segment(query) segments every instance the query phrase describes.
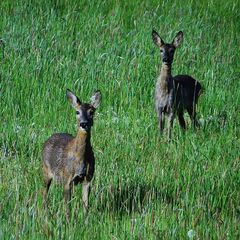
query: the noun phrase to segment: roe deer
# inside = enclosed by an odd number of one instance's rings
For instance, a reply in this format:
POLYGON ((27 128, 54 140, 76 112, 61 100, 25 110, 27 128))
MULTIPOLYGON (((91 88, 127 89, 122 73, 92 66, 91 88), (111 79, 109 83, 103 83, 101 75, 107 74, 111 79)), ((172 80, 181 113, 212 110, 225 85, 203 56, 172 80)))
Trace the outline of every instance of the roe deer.
MULTIPOLYGON (((90 131, 93 124, 93 116, 96 109, 99 105, 101 99, 101 95, 100 91, 96 91, 91 98, 91 103, 83 103, 69 90, 67 90, 67 97, 72 106, 76 110, 77 126, 77 135, 74 137, 67 133, 54 133, 45 143, 43 149, 43 169, 45 189, 44 196, 44 201, 46 205, 48 191, 52 181, 53 180, 64 185, 64 194, 65 202, 70 201, 71 197, 72 186, 81 183, 83 184, 82 189, 82 197, 84 213, 85 217, 87 215, 88 207, 88 202, 90 187, 90 182, 93 178, 95 161, 94 155, 91 144, 91 133, 90 131)), ((69 211, 67 207, 67 218, 69 218, 69 211)))
POLYGON ((159 77, 156 84, 155 95, 155 104, 158 117, 160 131, 162 134, 164 127, 164 119, 165 115, 168 115, 169 126, 168 127, 168 138, 171 139, 171 129, 173 125, 173 119, 177 113, 180 125, 184 130, 186 126, 185 121, 183 115, 186 109, 192 121, 194 128, 198 125, 196 118, 196 106, 201 90, 201 86, 199 82, 190 76, 186 75, 178 75, 173 77, 171 74, 171 68, 173 60, 175 49, 179 46, 183 39, 183 31, 178 32, 176 36, 170 44, 164 42, 155 30, 152 30, 152 36, 153 42, 160 48, 160 52, 162 61, 162 65, 159 77))

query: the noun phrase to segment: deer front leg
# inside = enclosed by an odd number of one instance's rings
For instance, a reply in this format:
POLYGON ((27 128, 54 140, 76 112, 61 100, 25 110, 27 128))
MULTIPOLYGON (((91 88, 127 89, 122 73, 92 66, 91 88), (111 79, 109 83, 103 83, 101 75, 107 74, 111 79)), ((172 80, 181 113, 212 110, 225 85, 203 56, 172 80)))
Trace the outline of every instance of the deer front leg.
POLYGON ((163 134, 164 126, 165 119, 164 118, 163 109, 160 107, 159 106, 157 110, 158 112, 158 117, 159 125, 160 133, 163 134))
POLYGON ((173 126, 174 114, 172 111, 169 115, 169 120, 168 118, 169 123, 168 130, 168 141, 172 140, 171 139, 171 131, 173 126))
POLYGON ((86 217, 88 213, 88 204, 90 189, 90 182, 84 182, 82 186, 82 198, 83 206, 84 216, 86 217))
POLYGON ((64 185, 64 196, 66 211, 66 217, 69 222, 70 214, 70 207, 68 206, 70 199, 71 201, 72 185, 73 185, 72 180, 71 182, 64 185))

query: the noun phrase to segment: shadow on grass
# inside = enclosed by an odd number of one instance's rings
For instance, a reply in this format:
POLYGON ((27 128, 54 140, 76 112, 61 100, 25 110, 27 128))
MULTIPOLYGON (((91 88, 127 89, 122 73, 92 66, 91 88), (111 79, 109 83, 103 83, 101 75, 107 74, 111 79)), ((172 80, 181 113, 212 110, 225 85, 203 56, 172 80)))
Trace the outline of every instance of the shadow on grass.
POLYGON ((166 204, 173 204, 174 200, 173 196, 166 191, 160 191, 160 189, 149 185, 137 184, 132 184, 130 185, 121 186, 115 187, 111 186, 107 188, 103 189, 95 193, 96 206, 99 211, 107 211, 116 213, 121 214, 130 214, 136 212, 141 212, 151 206, 156 202, 160 201, 166 204))

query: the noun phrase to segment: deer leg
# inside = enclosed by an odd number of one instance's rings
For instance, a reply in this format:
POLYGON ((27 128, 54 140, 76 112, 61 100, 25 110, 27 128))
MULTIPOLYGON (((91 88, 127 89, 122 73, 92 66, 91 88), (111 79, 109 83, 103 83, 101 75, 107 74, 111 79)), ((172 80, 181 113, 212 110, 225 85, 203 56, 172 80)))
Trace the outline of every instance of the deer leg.
POLYGON ((193 107, 189 107, 188 109, 187 107, 187 111, 191 119, 192 123, 192 124, 194 128, 199 127, 199 124, 196 118, 196 112, 194 108, 193 107))
POLYGON ((44 208, 46 208, 47 204, 47 196, 52 180, 52 178, 45 177, 44 182, 45 189, 44 190, 43 194, 44 208))
POLYGON ((178 113, 178 117, 179 123, 183 130, 184 129, 185 131, 186 127, 185 121, 183 115, 183 111, 181 111, 178 113))
POLYGON ((171 131, 173 126, 174 114, 175 113, 170 113, 169 117, 168 121, 169 119, 168 133, 168 139, 170 142, 171 138, 171 131))
POLYGON ((164 129, 164 125, 165 121, 164 116, 162 109, 163 108, 158 108, 158 117, 159 125, 160 133, 162 134, 164 129))
POLYGON ((64 185, 64 195, 66 210, 66 217, 69 222, 70 214, 70 207, 68 205, 69 201, 71 200, 72 186, 73 185, 72 180, 71 182, 64 185))
POLYGON ((84 182, 82 186, 82 198, 83 206, 84 216, 86 217, 88 213, 88 203, 90 191, 90 182, 84 182))

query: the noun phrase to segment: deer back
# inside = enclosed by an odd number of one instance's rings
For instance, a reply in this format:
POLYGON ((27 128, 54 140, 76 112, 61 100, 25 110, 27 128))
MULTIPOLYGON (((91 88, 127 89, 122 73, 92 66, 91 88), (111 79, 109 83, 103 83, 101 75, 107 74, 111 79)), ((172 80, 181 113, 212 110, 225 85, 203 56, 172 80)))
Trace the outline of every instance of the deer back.
POLYGON ((178 75, 174 77, 173 76, 174 90, 174 100, 177 107, 181 109, 185 109, 189 107, 193 107, 197 103, 201 90, 201 86, 199 82, 193 78, 187 75, 178 75))

